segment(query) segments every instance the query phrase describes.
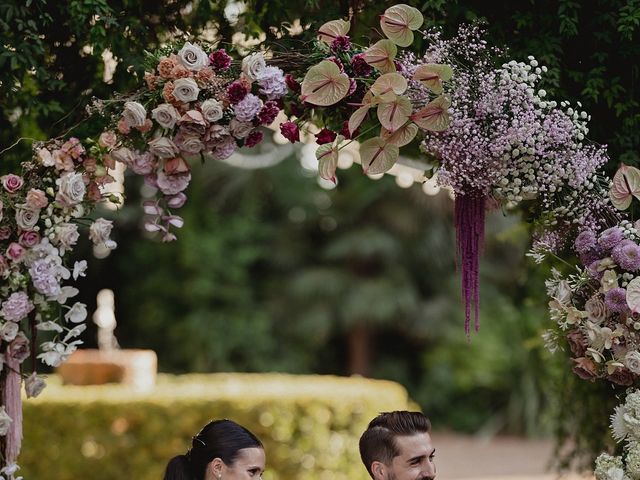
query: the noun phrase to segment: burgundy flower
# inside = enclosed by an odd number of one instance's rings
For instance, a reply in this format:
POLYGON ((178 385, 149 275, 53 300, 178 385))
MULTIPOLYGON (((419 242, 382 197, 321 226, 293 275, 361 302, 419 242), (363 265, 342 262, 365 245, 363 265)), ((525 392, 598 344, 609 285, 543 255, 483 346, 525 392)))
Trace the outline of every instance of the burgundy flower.
POLYGON ((611 382, 621 386, 630 386, 633 384, 634 376, 631 371, 626 368, 618 368, 615 372, 611 374, 606 377, 611 382))
POLYGON ((239 81, 234 81, 227 89, 227 93, 229 100, 231 104, 236 104, 244 99, 248 92, 247 88, 239 81))
POLYGON ((340 51, 346 51, 350 49, 351 45, 349 36, 337 36, 331 44, 331 51, 335 52, 340 51))
POLYGON ((339 68, 341 73, 344 73, 344 66, 341 60, 334 56, 332 56, 327 58, 326 59, 326 60, 331 61, 336 64, 339 68))
POLYGON ((218 49, 209 55, 210 64, 215 70, 220 71, 226 71, 230 66, 232 62, 232 58, 226 53, 225 49, 218 49))
POLYGON ((294 142, 300 141, 299 130, 298 126, 293 122, 288 121, 280 125, 280 129, 283 136, 288 139, 292 143, 296 143, 294 142))
POLYGON ((263 139, 263 134, 262 132, 258 130, 254 130, 246 137, 244 145, 247 147, 251 148, 255 146, 260 143, 263 139))
POLYGON ((333 142, 337 136, 336 132, 334 132, 328 129, 324 128, 319 133, 315 135, 317 144, 320 145, 333 142))
POLYGON ((291 91, 295 93, 299 93, 301 90, 301 86, 295 79, 291 74, 286 74, 285 77, 285 82, 287 86, 291 91))
POLYGON ((261 125, 269 125, 274 121, 278 114, 280 110, 277 103, 273 101, 266 101, 259 113, 257 114, 257 118, 261 125))
POLYGON ((354 138, 358 136, 360 132, 359 128, 354 131, 352 136, 349 131, 349 124, 348 120, 344 120, 342 128, 339 134, 343 135, 346 139, 349 139, 354 138))
POLYGON ((352 57, 350 64, 354 75, 360 77, 366 77, 370 75, 373 69, 364 59, 364 54, 357 54, 352 57))

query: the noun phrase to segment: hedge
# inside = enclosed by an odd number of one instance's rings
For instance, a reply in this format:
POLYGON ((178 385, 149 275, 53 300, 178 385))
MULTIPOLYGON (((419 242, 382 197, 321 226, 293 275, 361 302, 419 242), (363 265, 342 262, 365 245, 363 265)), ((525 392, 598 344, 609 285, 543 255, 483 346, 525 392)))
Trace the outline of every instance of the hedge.
POLYGON ((167 462, 174 455, 185 452, 193 435, 212 418, 230 418, 249 428, 262 439, 267 455, 267 469, 263 480, 364 480, 368 477, 359 459, 358 439, 369 420, 381 411, 414 408, 403 386, 388 381, 324 376, 299 376, 279 374, 210 374, 176 376, 160 375, 157 386, 150 392, 137 392, 119 385, 80 387, 61 386, 56 378, 50 378, 49 385, 39 398, 25 401, 24 412, 25 437, 20 462, 25 479, 76 480, 80 479, 103 480, 123 479, 160 480, 167 462))

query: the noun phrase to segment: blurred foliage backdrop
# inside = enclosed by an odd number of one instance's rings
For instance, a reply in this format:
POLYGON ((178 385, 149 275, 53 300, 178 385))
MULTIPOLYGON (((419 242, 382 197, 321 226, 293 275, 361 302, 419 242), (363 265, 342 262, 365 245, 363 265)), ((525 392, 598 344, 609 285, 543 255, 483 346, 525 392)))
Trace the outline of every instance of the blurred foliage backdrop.
MULTIPOLYGON (((214 163, 198 166, 185 210, 186 227, 175 244, 159 245, 144 238, 140 228, 139 185, 127 184, 128 206, 117 216, 119 249, 105 260, 94 261, 83 285, 85 300, 92 307, 97 290, 104 287, 115 289, 121 346, 155 348, 163 371, 271 371, 361 374, 401 381, 441 428, 538 433, 544 429, 546 416, 578 393, 562 376, 569 366, 545 354, 539 337, 546 321, 545 269, 533 267, 524 257, 529 244, 529 228, 517 218, 491 214, 483 268, 482 329, 469 343, 464 336, 454 258, 451 203, 446 196, 426 197, 418 186, 401 191, 389 177, 376 182, 363 178, 357 167, 341 172, 339 189, 324 191, 293 156, 272 169, 249 171, 214 163)), ((378 14, 394 2, 359 0, 327 2, 316 0, 205 1, 91 0, 4 0, 0 7, 0 150, 4 150, 20 137, 43 139, 65 133, 85 116, 84 107, 93 96, 102 98, 131 89, 140 77, 144 48, 152 50, 165 39, 187 32, 210 40, 218 31, 227 40, 240 38, 282 42, 287 29, 303 30, 297 38, 310 39, 314 31, 306 27, 356 12, 353 37, 370 36, 378 14), (112 57, 118 63, 114 71, 106 67, 112 57)), ((474 0, 405 1, 422 9, 428 24, 452 33, 461 21, 485 20, 494 43, 509 46, 514 60, 535 54, 553 72, 547 90, 556 98, 580 101, 593 116, 591 137, 610 146, 612 171, 619 162, 638 164, 640 115, 638 105, 640 1, 632 0, 482 2, 474 0)), ((1 167, 4 171, 30 154, 29 140, 3 153, 1 167)), ((92 121, 72 130, 77 135, 98 131, 100 122, 92 121)), ((602 403, 591 402, 602 410, 591 418, 608 418, 602 403)), ((86 344, 94 344, 95 331, 87 332, 86 344)), ((565 435, 573 427, 560 425, 558 430, 565 435)))

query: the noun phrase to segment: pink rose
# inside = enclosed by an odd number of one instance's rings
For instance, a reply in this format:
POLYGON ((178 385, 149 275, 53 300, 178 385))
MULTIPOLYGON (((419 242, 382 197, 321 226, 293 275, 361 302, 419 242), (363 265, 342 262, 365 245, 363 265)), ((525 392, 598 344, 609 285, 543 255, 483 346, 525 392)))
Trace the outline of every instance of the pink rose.
POLYGON ((97 162, 95 158, 88 158, 83 161, 83 165, 85 169, 85 171, 89 173, 93 173, 96 172, 97 162))
POLYGON ((577 357, 581 357, 585 354, 587 346, 586 340, 583 334, 578 330, 573 330, 566 335, 567 339, 569 343, 569 346, 573 354, 577 357))
POLYGON ((573 372, 581 378, 580 379, 593 381, 598 376, 597 371, 597 367, 595 363, 590 359, 585 357, 581 357, 576 359, 571 359, 574 363, 573 372))
POLYGON ((168 175, 172 175, 186 173, 190 171, 190 168, 187 162, 181 157, 175 157, 166 161, 164 167, 164 172, 168 175))
POLYGON ((11 228, 8 226, 4 226, 0 227, 0 240, 4 240, 8 239, 11 235, 11 228))
POLYGON ((99 137, 98 143, 101 147, 105 148, 112 149, 116 146, 117 142, 117 138, 116 134, 112 131, 104 131, 99 137))
POLYGON ((40 242, 40 236, 38 232, 34 231, 25 231, 20 234, 19 238, 19 242, 23 247, 28 248, 32 248, 40 242))
POLYGON ((191 175, 189 172, 175 175, 166 175, 161 169, 157 174, 157 185, 164 195, 174 195, 181 192, 186 189, 191 179, 191 175))
POLYGON ((293 122, 289 122, 281 123, 280 129, 283 136, 288 139, 291 143, 295 143, 300 141, 299 130, 298 126, 293 122))
POLYGON ((7 192, 11 194, 15 193, 23 187, 24 181, 20 176, 12 174, 1 176, 0 179, 2 182, 4 188, 7 192))
POLYGON ((6 355, 12 358, 17 362, 21 363, 29 357, 30 353, 29 345, 29 341, 23 332, 18 332, 14 340, 8 345, 6 355))
POLYGON ((10 259, 15 262, 20 261, 24 254, 25 250, 21 245, 13 241, 8 247, 6 252, 6 256, 10 259))
POLYGON ((98 185, 95 181, 91 181, 88 185, 86 194, 88 199, 94 202, 98 202, 102 199, 102 195, 100 189, 98 185))
POLYGON ((41 190, 31 188, 27 194, 26 199, 26 203, 30 208, 34 210, 38 210, 44 208, 48 205, 48 200, 45 193, 41 190))
POLYGON ((189 110, 181 117, 178 123, 183 131, 188 135, 194 135, 203 136, 208 125, 208 123, 201 112, 196 110, 189 110))
POLYGON ((55 150, 52 154, 55 164, 56 169, 62 171, 69 172, 74 170, 74 166, 73 159, 69 154, 61 150, 55 150))
POLYGON ((130 133, 131 129, 127 122, 124 118, 122 118, 118 121, 117 126, 117 128, 119 132, 120 133, 126 135, 130 133))
POLYGON ((155 158, 151 153, 147 152, 143 154, 137 154, 133 157, 133 161, 130 166, 135 173, 139 175, 146 175, 151 173, 154 169, 156 165, 155 158))

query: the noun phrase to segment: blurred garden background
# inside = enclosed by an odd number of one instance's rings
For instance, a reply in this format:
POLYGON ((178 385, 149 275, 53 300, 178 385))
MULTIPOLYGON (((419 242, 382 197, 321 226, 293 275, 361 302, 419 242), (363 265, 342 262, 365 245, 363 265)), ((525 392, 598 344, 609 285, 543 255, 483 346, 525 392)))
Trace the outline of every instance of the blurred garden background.
MULTIPOLYGON (((281 146, 282 160, 269 168, 241 168, 211 161, 197 166, 182 213, 186 224, 176 243, 162 244, 149 240, 141 227, 143 186, 126 179, 126 206, 115 217, 117 249, 105 258, 95 258, 78 287, 91 312, 99 289, 114 290, 119 346, 157 351, 160 371, 173 374, 227 372, 356 375, 396 381, 432 420, 436 429, 488 435, 499 434, 568 438, 588 458, 590 445, 599 450, 608 426, 592 423, 606 419, 606 404, 596 387, 575 381, 563 357, 546 353, 541 335, 548 321, 544 280, 550 271, 527 258, 531 233, 522 216, 496 211, 489 216, 482 268, 482 312, 480 332, 465 338, 454 252, 453 204, 446 192, 427 196, 419 184, 400 189, 392 176, 373 181, 362 174, 358 165, 340 171, 338 188, 327 189, 304 164, 304 150, 281 146)), ((143 64, 144 51, 183 33, 210 41, 220 35, 228 42, 276 42, 293 32, 300 41, 314 37, 313 26, 357 12, 352 37, 367 37, 375 16, 395 2, 361 0, 326 2, 318 0, 211 1, 81 0, 5 0, 0 5, 0 150, 5 150, 19 138, 44 139, 61 135, 85 117, 84 107, 95 97, 104 99, 133 88, 144 73, 129 66, 143 64)), ((590 137, 609 146, 612 172, 620 162, 637 165, 640 140, 640 115, 638 107, 640 2, 633 0, 479 2, 471 0, 405 1, 423 11, 427 24, 452 33, 461 22, 484 20, 494 44, 509 46, 511 59, 521 60, 532 54, 550 69, 552 81, 544 87, 554 98, 580 101, 593 118, 590 137)), ((29 157, 31 143, 27 140, 2 153, 2 170, 29 157)), ((98 120, 86 122, 73 131, 77 137, 100 129, 98 120)), ((83 336, 86 347, 96 347, 96 329, 92 325, 83 336)))

